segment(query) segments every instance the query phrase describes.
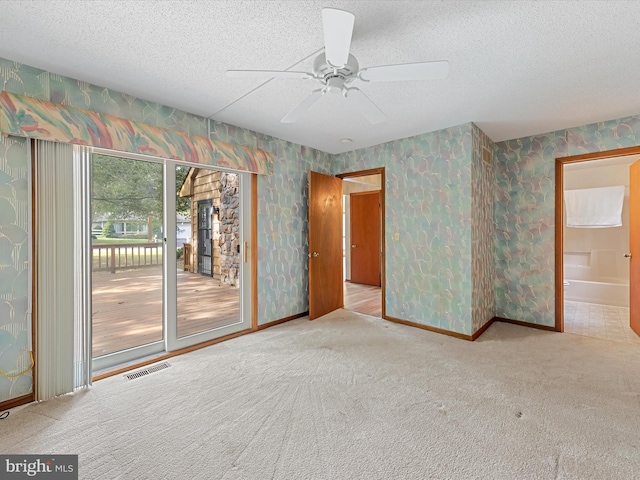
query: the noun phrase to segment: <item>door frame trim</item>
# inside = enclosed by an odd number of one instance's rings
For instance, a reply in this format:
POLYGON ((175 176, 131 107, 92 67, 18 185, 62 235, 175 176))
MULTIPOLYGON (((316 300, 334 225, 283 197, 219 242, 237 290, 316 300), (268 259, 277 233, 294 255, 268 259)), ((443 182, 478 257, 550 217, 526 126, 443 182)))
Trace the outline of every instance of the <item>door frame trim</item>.
POLYGON ((640 146, 630 147, 604 151, 557 158, 555 160, 555 284, 555 331, 560 332, 564 332, 564 292, 563 283, 564 277, 563 252, 564 238, 563 211, 564 195, 563 182, 564 172, 563 168, 565 164, 577 163, 586 161, 633 155, 640 155, 640 146))
POLYGON ((386 195, 385 166, 376 168, 352 172, 337 174, 335 176, 344 180, 345 178, 358 177, 377 174, 380 174, 381 178, 380 198, 381 206, 381 278, 381 318, 388 319, 386 315, 386 230, 386 195))
POLYGON ((258 260, 258 175, 254 173, 251 176, 251 227, 249 249, 251 267, 251 285, 250 289, 251 301, 251 330, 254 331, 258 330, 258 269, 257 271, 258 260))

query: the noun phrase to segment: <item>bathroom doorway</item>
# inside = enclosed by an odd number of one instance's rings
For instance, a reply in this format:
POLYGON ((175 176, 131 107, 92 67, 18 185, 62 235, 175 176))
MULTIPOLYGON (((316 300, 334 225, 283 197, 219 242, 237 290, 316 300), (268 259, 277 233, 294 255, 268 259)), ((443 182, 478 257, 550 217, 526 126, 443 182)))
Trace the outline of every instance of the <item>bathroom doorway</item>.
POLYGON ((384 202, 384 169, 377 169, 338 175, 343 181, 343 270, 344 292, 344 308, 353 311, 381 318, 384 314, 384 202))
POLYGON ((556 169, 560 200, 557 195, 556 211, 560 214, 556 220, 556 318, 560 317, 561 328, 556 329, 569 333, 640 345, 640 337, 630 328, 630 174, 630 166, 640 159, 640 151, 633 153, 625 151, 606 152, 597 157, 588 156, 560 159, 556 169))

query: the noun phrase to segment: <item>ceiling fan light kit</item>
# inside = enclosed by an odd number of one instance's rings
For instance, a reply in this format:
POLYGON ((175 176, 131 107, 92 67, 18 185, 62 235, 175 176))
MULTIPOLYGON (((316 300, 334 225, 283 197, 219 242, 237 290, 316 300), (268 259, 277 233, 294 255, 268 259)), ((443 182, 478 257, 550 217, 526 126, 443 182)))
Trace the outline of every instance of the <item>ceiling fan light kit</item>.
POLYGON ((425 80, 443 79, 448 75, 449 65, 447 61, 437 61, 370 67, 361 69, 356 58, 349 53, 355 18, 353 14, 343 10, 331 8, 323 8, 322 15, 325 51, 316 57, 313 64, 313 72, 266 70, 226 70, 229 77, 259 77, 312 79, 320 82, 322 87, 314 90, 282 118, 281 123, 293 123, 303 116, 310 107, 326 93, 340 94, 373 125, 383 122, 386 118, 385 113, 367 96, 359 88, 347 86, 356 80, 367 82, 390 81, 425 80))

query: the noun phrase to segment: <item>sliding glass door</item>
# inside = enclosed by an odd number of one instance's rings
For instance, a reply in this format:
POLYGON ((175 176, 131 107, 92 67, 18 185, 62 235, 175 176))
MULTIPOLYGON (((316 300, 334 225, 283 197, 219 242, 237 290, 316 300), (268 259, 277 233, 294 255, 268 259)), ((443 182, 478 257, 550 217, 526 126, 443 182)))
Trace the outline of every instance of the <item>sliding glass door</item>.
POLYGON ((93 367, 95 371, 166 351, 171 351, 249 328, 250 294, 245 292, 250 272, 244 237, 249 236, 250 206, 249 175, 181 165, 175 162, 138 156, 115 156, 111 152, 95 150, 91 162, 91 224, 92 254, 91 271, 92 289, 93 367))
POLYGON ((94 153, 91 162, 91 175, 92 325, 92 339, 94 370, 129 361, 139 357, 160 352, 164 349, 163 314, 163 265, 165 250, 163 239, 164 196, 164 165, 158 162, 94 153))
POLYGON ((167 248, 178 253, 167 262, 167 317, 176 321, 167 322, 167 346, 172 350, 215 338, 249 328, 250 298, 248 277, 250 273, 244 236, 248 236, 250 225, 250 175, 205 168, 197 168, 178 165, 173 169, 167 169, 167 182, 178 185, 173 198, 173 204, 168 197, 167 208, 176 211, 177 215, 167 215, 167 231, 176 233, 168 237, 167 248))

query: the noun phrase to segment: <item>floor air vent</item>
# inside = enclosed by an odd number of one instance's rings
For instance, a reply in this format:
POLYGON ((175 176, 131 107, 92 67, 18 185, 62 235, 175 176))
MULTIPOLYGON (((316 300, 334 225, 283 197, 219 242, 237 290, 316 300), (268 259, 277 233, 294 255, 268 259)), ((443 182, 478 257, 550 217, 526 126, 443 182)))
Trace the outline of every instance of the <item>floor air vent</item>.
POLYGON ((169 363, 164 362, 132 373, 130 373, 123 376, 129 380, 133 380, 150 374, 170 367, 169 363))

